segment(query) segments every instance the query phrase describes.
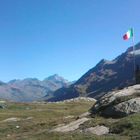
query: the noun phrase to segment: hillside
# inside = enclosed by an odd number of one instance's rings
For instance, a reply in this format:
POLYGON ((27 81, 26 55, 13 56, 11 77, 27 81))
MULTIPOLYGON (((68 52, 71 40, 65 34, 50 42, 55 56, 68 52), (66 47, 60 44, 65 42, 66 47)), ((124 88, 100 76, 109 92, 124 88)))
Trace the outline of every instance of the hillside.
MULTIPOLYGON (((86 96, 96 98, 98 98, 105 94, 107 92, 113 90, 120 89, 127 86, 135 84, 134 83, 134 75, 133 56, 133 50, 131 46, 130 48, 126 49, 128 50, 114 59, 115 60, 110 61, 103 59, 93 68, 91 69, 86 73, 74 84, 67 88, 62 88, 53 93, 53 97, 51 98, 46 99, 50 101, 55 101, 62 100, 75 97, 82 96, 86 96)), ((140 43, 139 43, 135 46, 136 50, 136 65, 139 65, 140 63, 140 43)))

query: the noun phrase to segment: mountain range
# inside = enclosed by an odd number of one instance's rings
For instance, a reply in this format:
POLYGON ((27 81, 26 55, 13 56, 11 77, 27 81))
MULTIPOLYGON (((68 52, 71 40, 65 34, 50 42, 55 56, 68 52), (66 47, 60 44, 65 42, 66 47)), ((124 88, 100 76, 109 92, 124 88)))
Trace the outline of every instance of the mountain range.
MULTIPOLYGON (((59 101, 76 97, 81 96, 92 97, 96 99, 100 98, 102 96, 108 92, 111 91, 119 89, 135 84, 134 75, 135 75, 134 66, 134 62, 133 47, 130 47, 123 53, 111 61, 103 59, 94 67, 91 69, 86 73, 76 82, 69 87, 63 87, 57 90, 53 93, 53 97, 49 98, 51 97, 46 96, 46 100, 49 101, 59 101)), ((135 62, 137 68, 140 64, 140 43, 139 43, 135 45, 135 62)))
MULTIPOLYGON (((75 82, 70 82, 62 77, 56 74, 49 77, 41 81, 35 78, 28 78, 21 80, 12 80, 7 83, 0 81, 0 98, 14 101, 23 102, 29 102, 38 100, 53 101, 60 101, 77 97, 91 97, 97 99, 104 95, 105 94, 110 91, 116 90, 135 84, 134 75, 135 74, 134 69, 134 60, 133 47, 130 47, 123 53, 111 61, 103 59, 94 67, 92 68, 87 72, 79 79, 75 82)), ((138 43, 135 47, 135 60, 136 68, 139 66, 140 62, 140 43, 138 43)))
POLYGON ((0 81, 0 97, 1 99, 5 99, 13 101, 24 102, 29 102, 37 100, 42 98, 47 95, 47 96, 51 96, 52 92, 53 92, 58 89, 62 87, 66 87, 69 86, 70 82, 62 77, 56 74, 51 76, 47 78, 46 78, 42 81, 39 80, 35 78, 28 78, 21 80, 12 80, 7 83, 0 81))

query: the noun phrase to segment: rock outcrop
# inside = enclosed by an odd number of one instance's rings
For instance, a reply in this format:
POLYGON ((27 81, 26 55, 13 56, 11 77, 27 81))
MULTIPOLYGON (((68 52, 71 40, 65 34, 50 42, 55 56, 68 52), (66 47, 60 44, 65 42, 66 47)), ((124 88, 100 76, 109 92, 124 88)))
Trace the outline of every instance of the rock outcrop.
POLYGON ((108 93, 98 100, 96 104, 92 107, 91 112, 94 114, 98 114, 102 115, 106 117, 122 117, 135 113, 140 112, 140 85, 136 85, 125 88, 121 90, 108 93))

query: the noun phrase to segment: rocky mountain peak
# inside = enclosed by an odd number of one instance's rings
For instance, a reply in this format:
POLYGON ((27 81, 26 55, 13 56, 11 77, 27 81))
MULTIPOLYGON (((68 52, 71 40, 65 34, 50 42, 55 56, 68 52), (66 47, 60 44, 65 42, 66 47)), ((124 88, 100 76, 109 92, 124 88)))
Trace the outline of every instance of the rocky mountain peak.
POLYGON ((107 63, 109 61, 105 59, 102 59, 98 64, 98 65, 102 65, 107 63))
POLYGON ((68 80, 65 79, 57 74, 54 74, 54 75, 47 77, 49 78, 44 79, 45 82, 46 80, 49 81, 61 82, 68 83, 68 80))
POLYGON ((21 80, 16 79, 12 79, 14 80, 11 80, 7 83, 12 84, 13 84, 20 81, 21 80))

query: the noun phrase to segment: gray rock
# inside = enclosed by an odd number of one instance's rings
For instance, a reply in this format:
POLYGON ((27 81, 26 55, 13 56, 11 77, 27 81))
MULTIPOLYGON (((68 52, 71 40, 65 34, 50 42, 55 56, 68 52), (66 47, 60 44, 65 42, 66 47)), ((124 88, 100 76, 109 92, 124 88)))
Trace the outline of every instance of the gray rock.
POLYGON ((140 112, 140 85, 136 85, 126 88, 122 89, 124 90, 114 91, 109 93, 105 95, 97 101, 96 105, 94 106, 93 107, 91 110, 93 114, 100 114, 104 116, 115 117, 121 117, 126 116, 130 114, 140 112))
POLYGON ((140 112, 140 98, 133 98, 135 99, 130 99, 130 100, 120 103, 114 106, 111 106, 105 109, 102 114, 107 116, 122 117, 135 113, 140 112))
POLYGON ((99 126, 98 124, 98 126, 85 129, 85 132, 91 133, 96 135, 100 135, 98 136, 103 135, 110 133, 109 132, 109 128, 104 126, 99 126))
POLYGON ((16 122, 22 120, 20 118, 12 117, 13 118, 9 118, 2 121, 3 122, 16 122))
POLYGON ((58 125, 60 126, 58 126, 54 129, 49 132, 67 132, 74 131, 78 129, 80 125, 89 120, 88 118, 82 118, 80 119, 79 119, 75 121, 69 123, 69 124, 62 126, 58 125))

